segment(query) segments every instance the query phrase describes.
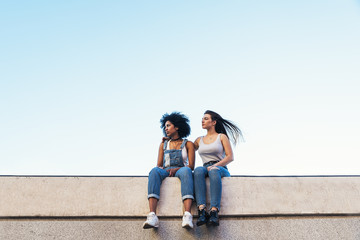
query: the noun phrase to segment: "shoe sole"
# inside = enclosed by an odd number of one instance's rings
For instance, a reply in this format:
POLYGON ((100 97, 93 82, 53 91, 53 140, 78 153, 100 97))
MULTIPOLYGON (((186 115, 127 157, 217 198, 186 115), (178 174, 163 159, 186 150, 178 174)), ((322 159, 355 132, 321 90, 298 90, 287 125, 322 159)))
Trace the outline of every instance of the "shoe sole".
POLYGON ((197 222, 196 225, 199 226, 206 224, 208 222, 197 222))
POLYGON ((210 222, 210 220, 207 225, 210 226, 219 226, 219 223, 214 222, 210 222))
POLYGON ((156 225, 154 226, 146 223, 146 224, 143 225, 143 229, 157 228, 158 228, 158 225, 156 225))
POLYGON ((188 229, 193 229, 193 226, 191 226, 188 224, 185 225, 181 227, 188 229))

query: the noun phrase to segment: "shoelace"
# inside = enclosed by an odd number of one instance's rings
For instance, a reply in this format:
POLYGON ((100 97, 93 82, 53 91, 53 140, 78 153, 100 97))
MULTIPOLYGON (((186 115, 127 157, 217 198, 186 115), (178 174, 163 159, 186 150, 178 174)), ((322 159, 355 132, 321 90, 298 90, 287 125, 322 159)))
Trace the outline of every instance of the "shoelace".
POLYGON ((185 219, 190 221, 191 219, 191 215, 185 215, 184 217, 185 219))

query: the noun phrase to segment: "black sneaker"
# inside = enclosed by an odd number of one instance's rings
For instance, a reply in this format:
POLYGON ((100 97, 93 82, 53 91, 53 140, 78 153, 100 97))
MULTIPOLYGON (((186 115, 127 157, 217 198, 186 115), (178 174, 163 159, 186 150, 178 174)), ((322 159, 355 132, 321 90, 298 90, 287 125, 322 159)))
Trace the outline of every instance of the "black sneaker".
POLYGON ((217 226, 219 226, 219 222, 218 211, 212 210, 214 211, 210 211, 210 217, 208 223, 208 225, 217 226))
POLYGON ((200 226, 207 223, 209 218, 209 214, 207 213, 205 209, 201 209, 203 210, 198 210, 198 219, 196 225, 199 226, 200 226))

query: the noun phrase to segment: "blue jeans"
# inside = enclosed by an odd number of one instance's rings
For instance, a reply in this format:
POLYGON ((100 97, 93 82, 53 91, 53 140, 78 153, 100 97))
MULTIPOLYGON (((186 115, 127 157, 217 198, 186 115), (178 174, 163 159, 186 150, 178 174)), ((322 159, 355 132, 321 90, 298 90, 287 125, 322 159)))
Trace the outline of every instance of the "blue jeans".
POLYGON ((220 166, 216 166, 217 169, 213 169, 209 172, 206 167, 200 166, 195 169, 194 172, 195 195, 196 196, 197 206, 204 205, 206 206, 206 183, 205 178, 209 176, 210 182, 210 209, 215 206, 220 212, 220 206, 222 190, 222 184, 221 177, 230 177, 229 171, 225 168, 220 166))
MULTIPOLYGON (((154 198, 159 199, 160 197, 160 187, 162 182, 165 178, 169 176, 169 172, 165 171, 170 168, 162 169, 158 167, 155 167, 150 171, 148 179, 148 198, 154 198)), ((179 178, 181 182, 181 190, 182 200, 189 199, 194 199, 194 187, 192 171, 189 167, 182 167, 176 172, 175 177, 179 178)), ((173 167, 171 168, 175 168, 177 167, 173 167)))

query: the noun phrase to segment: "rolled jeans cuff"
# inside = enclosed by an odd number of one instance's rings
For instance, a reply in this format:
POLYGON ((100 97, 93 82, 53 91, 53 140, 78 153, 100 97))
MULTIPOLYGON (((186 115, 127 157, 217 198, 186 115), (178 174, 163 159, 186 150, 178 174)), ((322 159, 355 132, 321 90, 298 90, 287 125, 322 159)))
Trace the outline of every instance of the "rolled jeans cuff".
POLYGON ((187 199, 193 199, 194 201, 194 199, 193 195, 185 195, 181 197, 183 198, 182 199, 183 201, 187 199))
POLYGON ((148 199, 151 198, 155 198, 159 200, 160 196, 159 198, 159 195, 155 194, 148 194, 148 199))
POLYGON ((210 209, 211 211, 212 207, 218 208, 217 209, 217 211, 220 212, 220 206, 216 207, 218 206, 211 206, 210 209))

